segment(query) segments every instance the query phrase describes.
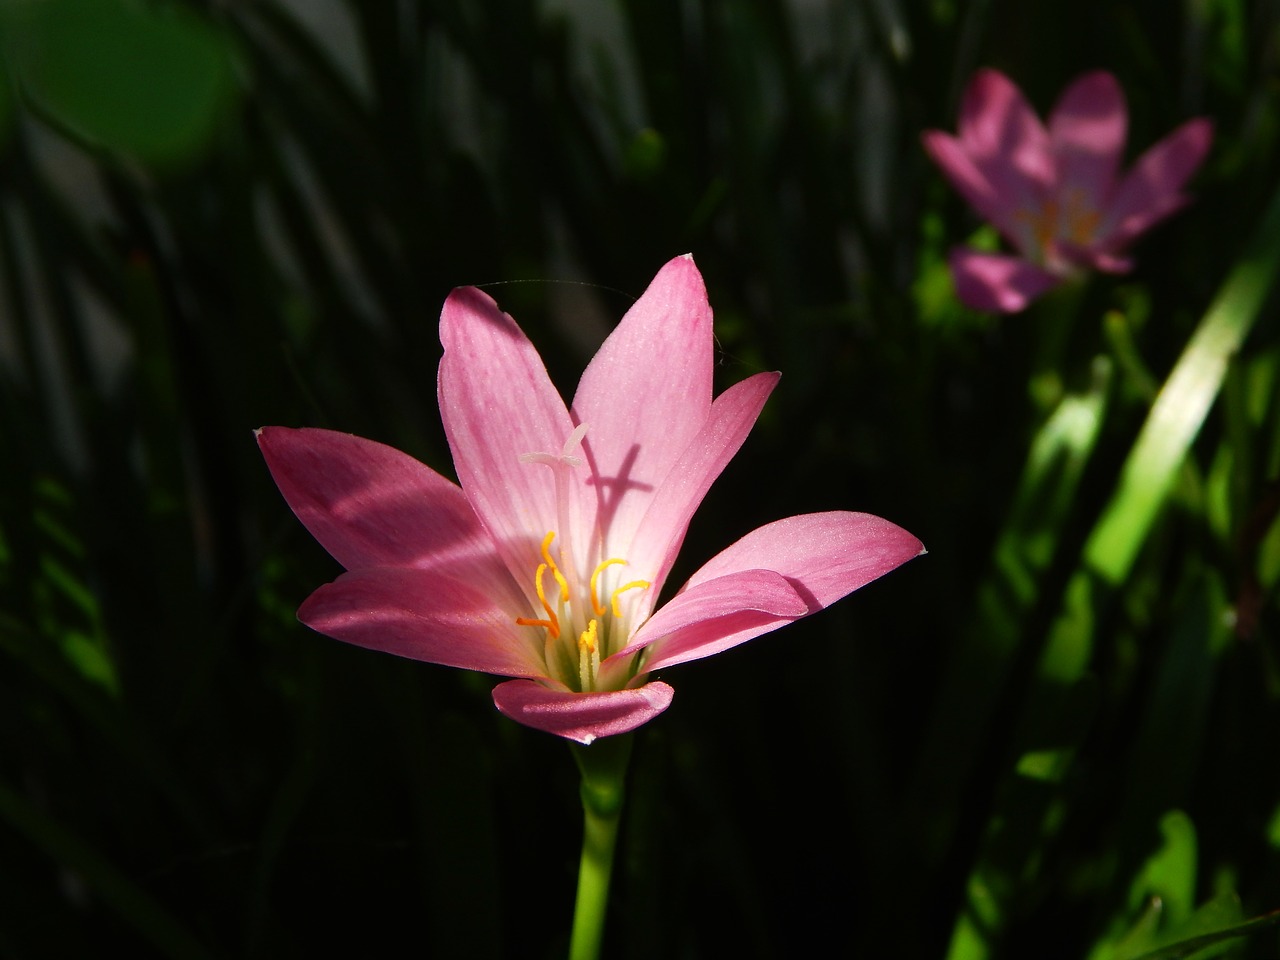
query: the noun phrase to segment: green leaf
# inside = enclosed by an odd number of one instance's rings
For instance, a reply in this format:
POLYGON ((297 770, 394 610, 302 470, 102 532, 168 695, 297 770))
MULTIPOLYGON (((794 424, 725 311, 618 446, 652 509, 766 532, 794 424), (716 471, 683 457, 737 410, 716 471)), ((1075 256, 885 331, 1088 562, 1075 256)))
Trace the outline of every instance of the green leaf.
POLYGON ((1117 491, 1084 548, 1089 568, 1113 585, 1124 581, 1225 378, 1228 363, 1257 319, 1280 264, 1280 193, 1273 198, 1255 237, 1214 300, 1162 388, 1124 466, 1117 491))
POLYGON ((120 0, 49 0, 16 8, 8 25, 6 50, 23 95, 44 118, 86 143, 145 162, 163 164, 188 158, 210 140, 234 92, 230 43, 223 33, 178 5, 129 5, 120 0))
MULTIPOLYGON (((1239 904, 1234 895, 1223 894, 1206 904, 1187 922, 1170 935, 1175 938, 1151 951, 1135 957, 1123 957, 1122 960, 1181 960, 1195 956, 1199 959, 1201 951, 1234 940, 1280 923, 1280 909, 1242 922, 1239 919, 1239 904)), ((1205 958, 1219 954, 1215 952, 1202 954, 1205 958)))
POLYGON ((1089 954, 1089 960, 1127 960, 1163 941, 1168 929, 1176 929, 1191 917, 1197 870, 1197 843, 1194 826, 1189 817, 1180 811, 1170 811, 1160 819, 1160 829, 1163 842, 1138 870, 1130 885, 1127 903, 1113 925, 1112 930, 1089 954))

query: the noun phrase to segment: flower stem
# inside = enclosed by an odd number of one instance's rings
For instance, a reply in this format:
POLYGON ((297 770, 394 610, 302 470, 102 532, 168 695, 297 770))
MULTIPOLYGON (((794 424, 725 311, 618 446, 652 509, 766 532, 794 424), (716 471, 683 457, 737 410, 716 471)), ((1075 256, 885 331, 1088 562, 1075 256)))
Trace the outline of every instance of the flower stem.
POLYGON ((588 747, 572 746, 582 777, 580 792, 584 811, 584 834, 577 893, 569 956, 571 960, 595 960, 599 956, 606 916, 613 859, 625 792, 625 775, 632 744, 632 734, 601 739, 588 747))

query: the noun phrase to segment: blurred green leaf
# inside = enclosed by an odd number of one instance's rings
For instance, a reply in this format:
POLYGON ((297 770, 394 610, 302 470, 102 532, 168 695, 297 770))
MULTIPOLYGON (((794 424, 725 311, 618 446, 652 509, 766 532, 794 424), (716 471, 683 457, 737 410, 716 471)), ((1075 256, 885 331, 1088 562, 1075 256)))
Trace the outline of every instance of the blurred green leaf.
POLYGON ((177 3, 136 4, 118 0, 48 0, 38 3, 10 5, 5 49, 25 96, 42 115, 70 134, 98 147, 146 162, 162 164, 186 159, 210 141, 235 92, 231 47, 225 34, 177 3))
POLYGON ((1094 948, 1088 960, 1125 960, 1158 944, 1162 930, 1181 923, 1190 916, 1193 906, 1197 861, 1197 845, 1194 825, 1182 811, 1170 811, 1160 820, 1161 844, 1142 865, 1130 884, 1124 913, 1130 920, 1117 919, 1113 926, 1122 932, 1112 933, 1094 948))

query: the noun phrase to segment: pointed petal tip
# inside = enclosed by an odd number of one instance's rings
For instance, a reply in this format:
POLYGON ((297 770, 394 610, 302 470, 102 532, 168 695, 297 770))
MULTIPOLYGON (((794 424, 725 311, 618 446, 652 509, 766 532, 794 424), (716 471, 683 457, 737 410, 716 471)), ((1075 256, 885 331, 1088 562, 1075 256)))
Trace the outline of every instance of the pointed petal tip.
POLYGON ((972 88, 976 85, 995 85, 1016 86, 1007 74, 993 67, 983 66, 975 70, 968 86, 972 88))
POLYGON ((1214 120, 1209 117, 1197 117, 1182 124, 1180 130, 1185 131, 1185 135, 1199 154, 1199 160, 1195 165, 1199 165, 1210 150, 1216 133, 1216 126, 1214 120))
POLYGON ((1097 69, 1080 74, 1070 83, 1062 95, 1062 101, 1071 96, 1080 96, 1093 103, 1110 108, 1118 102, 1123 107, 1124 95, 1123 90, 1114 74, 1104 69, 1097 69))
POLYGON ((501 316, 502 312, 495 299, 485 292, 474 286, 460 286, 452 289, 447 296, 441 312, 441 326, 461 312, 474 313, 490 316, 501 316))
POLYGON ((677 279, 686 283, 696 283, 700 287, 704 286, 702 275, 695 262, 693 254, 689 252, 673 257, 659 269, 650 286, 657 285, 659 280, 670 282, 677 279))
POLYGON ((923 147, 932 157, 938 148, 939 144, 954 140, 952 135, 943 130, 930 128, 921 131, 919 136, 923 147))

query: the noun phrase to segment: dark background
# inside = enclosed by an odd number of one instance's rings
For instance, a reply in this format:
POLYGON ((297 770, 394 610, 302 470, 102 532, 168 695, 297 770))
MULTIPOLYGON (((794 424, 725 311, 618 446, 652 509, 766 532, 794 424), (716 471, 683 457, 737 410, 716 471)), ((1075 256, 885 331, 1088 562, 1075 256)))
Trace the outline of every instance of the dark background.
MULTIPOLYGON (((451 287, 479 283, 523 324, 565 394, 610 326, 672 255, 693 252, 716 310, 718 389, 768 368, 784 376, 752 436, 698 512, 671 584, 754 525, 809 510, 852 508, 888 517, 920 537, 931 552, 816 617, 718 657, 669 670, 674 706, 638 733, 606 942, 608 957, 808 956, 827 946, 852 957, 1120 959, 1280 907, 1280 678, 1275 585, 1280 575, 1280 333, 1274 296, 1235 308, 1249 338, 1210 388, 1218 399, 1122 581, 1102 584, 1082 559, 1158 389, 1232 269, 1253 257, 1264 294, 1280 252, 1280 231, 1263 221, 1280 172, 1280 10, 1274 2, 620 0, 549 3, 6 1, 0 15, 0 956, 356 956, 563 956, 581 834, 576 771, 563 742, 504 720, 489 701, 492 679, 349 648, 298 625, 294 608, 339 569, 290 514, 258 455, 251 430, 263 424, 329 426, 389 443, 452 475, 435 402, 438 310, 451 287), (1085 69, 1113 70, 1130 100, 1130 159, 1193 115, 1213 116, 1218 134, 1189 208, 1139 242, 1133 275, 1096 278, 1009 318, 971 313, 954 302, 943 256, 980 226, 919 148, 921 129, 954 129, 962 87, 980 65, 1005 70, 1041 112, 1085 69), (1088 405, 1097 431, 1072 446, 1051 444, 1063 403, 1088 405), (1069 636, 1080 662, 1067 670, 1042 657, 1049 635, 1069 636)), ((1274 930, 1233 945, 1235 958, 1280 956, 1274 930)))

